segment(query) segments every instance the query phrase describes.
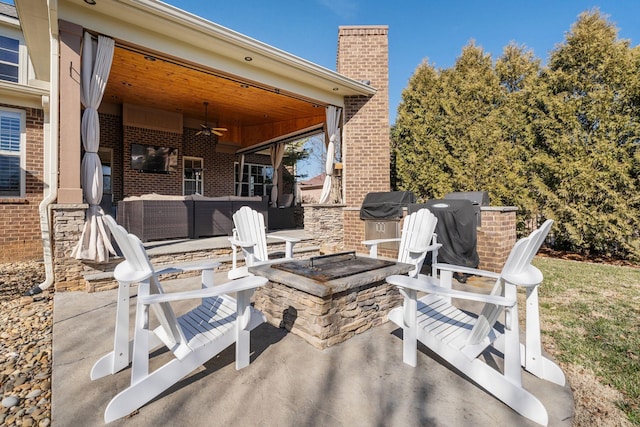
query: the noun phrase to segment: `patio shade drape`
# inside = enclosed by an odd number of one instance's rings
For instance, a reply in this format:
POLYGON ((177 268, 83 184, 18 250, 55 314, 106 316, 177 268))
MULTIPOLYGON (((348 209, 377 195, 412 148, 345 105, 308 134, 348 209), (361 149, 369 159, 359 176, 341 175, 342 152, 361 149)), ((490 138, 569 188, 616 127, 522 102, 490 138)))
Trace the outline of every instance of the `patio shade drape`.
POLYGON ((340 122, 341 108, 333 106, 328 106, 326 109, 326 122, 328 139, 326 163, 325 166, 325 172, 326 174, 320 198, 319 203, 324 204, 328 203, 331 193, 334 166, 335 147, 340 141, 340 122))
POLYGON ((114 39, 98 35, 96 50, 94 56, 94 42, 91 35, 85 32, 82 49, 81 78, 81 101, 85 109, 82 116, 81 127, 81 135, 83 147, 85 151, 81 166, 81 183, 84 198, 89 205, 84 226, 80 240, 71 254, 77 259, 89 260, 97 262, 104 262, 108 260, 109 252, 116 254, 110 242, 110 236, 105 227, 102 217, 104 213, 99 205, 103 195, 103 178, 101 161, 98 155, 100 131, 99 118, 97 109, 101 102, 106 86, 112 62, 114 50, 114 39))
POLYGON ((271 147, 270 152, 271 161, 273 169, 273 185, 271 191, 271 207, 277 207, 278 189, 277 185, 279 177, 278 176, 278 170, 282 162, 283 156, 284 158, 285 144, 277 144, 271 147))

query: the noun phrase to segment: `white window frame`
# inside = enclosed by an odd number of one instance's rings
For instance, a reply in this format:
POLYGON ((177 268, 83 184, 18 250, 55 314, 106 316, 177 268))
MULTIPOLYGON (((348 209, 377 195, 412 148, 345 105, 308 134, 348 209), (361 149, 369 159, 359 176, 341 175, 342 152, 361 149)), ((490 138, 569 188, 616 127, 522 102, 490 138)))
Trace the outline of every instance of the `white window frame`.
MULTIPOLYGON (((187 156, 183 156, 183 195, 187 195, 186 192, 186 182, 196 182, 196 190, 199 194, 203 195, 204 187, 204 158, 198 157, 187 156), (188 169, 185 164, 187 161, 196 162, 200 162, 201 167, 199 172, 200 173, 196 172, 196 179, 187 179, 185 175, 187 170, 188 169), (197 178, 199 175, 199 179, 197 178)), ((188 168, 190 169, 198 169, 196 168, 188 168)))
MULTIPOLYGON (((17 84, 26 85, 28 84, 29 72, 30 62, 29 64, 28 52, 22 33, 18 30, 13 30, 6 27, 0 27, 0 35, 12 39, 17 40, 19 44, 18 61, 18 80, 17 84)), ((11 84, 15 84, 17 83, 1 80, 0 81, 11 84)))
POLYGON ((18 197, 21 198, 25 197, 26 189, 26 183, 25 185, 26 175, 25 171, 26 167, 26 114, 24 110, 5 108, 0 106, 0 115, 5 116, 3 115, 12 116, 18 118, 20 122, 19 151, 9 151, 0 149, 0 155, 20 158, 19 165, 20 163, 20 184, 19 195, 2 195, 1 198, 14 198, 18 197))
MULTIPOLYGON (((271 182, 267 182, 268 177, 267 170, 271 168, 271 180, 273 176, 273 166, 266 164, 244 163, 244 168, 249 171, 248 175, 250 180, 242 180, 242 188, 247 190, 247 196, 269 196, 269 186, 274 184, 271 182), (264 178, 265 182, 256 184, 251 178, 251 167, 258 167, 263 168, 263 172, 261 176, 264 178), (263 194, 255 194, 255 187, 260 184, 263 188, 263 194)), ((234 186, 236 193, 238 188, 238 172, 239 162, 234 162, 234 186)), ((235 195, 243 195, 241 190, 240 194, 235 195)))

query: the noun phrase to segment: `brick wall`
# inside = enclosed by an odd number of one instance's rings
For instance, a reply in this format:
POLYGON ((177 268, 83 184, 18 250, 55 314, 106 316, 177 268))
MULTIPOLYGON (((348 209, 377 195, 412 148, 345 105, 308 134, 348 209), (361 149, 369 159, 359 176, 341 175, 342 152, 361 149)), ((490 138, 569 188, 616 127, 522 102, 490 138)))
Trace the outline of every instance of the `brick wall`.
POLYGON ((149 193, 156 193, 170 195, 182 195, 182 157, 184 154, 182 148, 182 137, 180 134, 165 132, 127 126, 124 126, 123 131, 123 189, 124 197, 131 196, 137 196, 149 193), (174 148, 178 148, 178 166, 177 171, 166 173, 142 173, 131 168, 130 162, 131 156, 131 143, 146 145, 151 145, 174 148))
POLYGON ((480 260, 479 268, 486 270, 500 272, 510 252, 516 241, 516 207, 483 207, 481 212, 482 216, 482 226, 478 229, 477 240, 477 249, 480 260))
POLYGON ((44 157, 43 136, 44 114, 41 109, 19 107, 10 105, 0 104, 0 106, 24 110, 26 114, 26 154, 25 193, 24 197, 12 198, 0 198, 0 251, 0 262, 7 262, 42 259, 43 255, 39 211, 39 203, 43 200, 44 182, 43 161, 44 157))
POLYGON ((100 126, 100 148, 108 148, 113 150, 112 177, 112 189, 113 201, 122 200, 123 196, 123 181, 122 179, 124 171, 123 150, 123 129, 121 116, 106 114, 99 114, 100 126))
MULTIPOLYGON (((122 129, 120 137, 118 129, 101 131, 101 146, 114 148, 113 192, 115 201, 121 200, 125 197, 153 193, 172 195, 183 195, 183 160, 184 156, 202 158, 204 163, 203 194, 210 197, 231 195, 235 194, 234 181, 234 163, 239 159, 235 154, 220 152, 216 152, 216 139, 196 135, 197 129, 184 128, 182 134, 158 131, 128 126, 122 127, 120 118, 109 118, 104 127, 118 126, 122 129), (166 174, 160 173, 144 173, 131 169, 130 161, 131 155, 131 147, 132 143, 178 148, 178 163, 177 171, 166 174)), ((246 155, 245 163, 262 164, 270 165, 269 156, 257 154, 246 155)))
POLYGON ((378 92, 372 97, 357 96, 345 98, 343 158, 344 162, 343 176, 346 205, 359 207, 366 194, 372 191, 390 191, 390 139, 388 81, 388 26, 346 26, 339 28, 337 65, 337 72, 357 80, 367 80, 378 92))

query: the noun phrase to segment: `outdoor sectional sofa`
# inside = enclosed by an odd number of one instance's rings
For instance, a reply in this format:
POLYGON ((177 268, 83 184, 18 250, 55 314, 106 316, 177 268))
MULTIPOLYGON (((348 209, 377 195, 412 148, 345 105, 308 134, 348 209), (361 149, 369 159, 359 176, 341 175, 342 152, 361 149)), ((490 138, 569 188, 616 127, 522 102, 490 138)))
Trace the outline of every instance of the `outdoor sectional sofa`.
POLYGON ((196 238, 223 235, 231 235, 233 227, 232 214, 242 206, 249 206, 265 215, 265 221, 268 225, 268 197, 241 197, 237 196, 207 197, 197 195, 187 196, 175 196, 152 194, 139 196, 130 197, 118 202, 116 221, 131 233, 135 234, 144 242, 155 240, 187 238, 196 238))

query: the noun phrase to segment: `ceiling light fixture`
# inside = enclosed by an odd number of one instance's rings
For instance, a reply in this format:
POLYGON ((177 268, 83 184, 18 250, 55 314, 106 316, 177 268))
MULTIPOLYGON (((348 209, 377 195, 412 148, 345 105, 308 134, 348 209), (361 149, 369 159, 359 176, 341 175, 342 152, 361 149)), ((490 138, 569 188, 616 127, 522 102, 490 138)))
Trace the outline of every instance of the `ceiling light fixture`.
POLYGON ((86 4, 92 5, 96 5, 96 0, 84 0, 86 4))
POLYGON ((254 59, 253 58, 249 56, 245 56, 244 59, 245 61, 250 62, 254 59))
POLYGON ((152 56, 148 55, 146 55, 145 54, 144 59, 148 61, 155 62, 156 60, 156 58, 152 56))

